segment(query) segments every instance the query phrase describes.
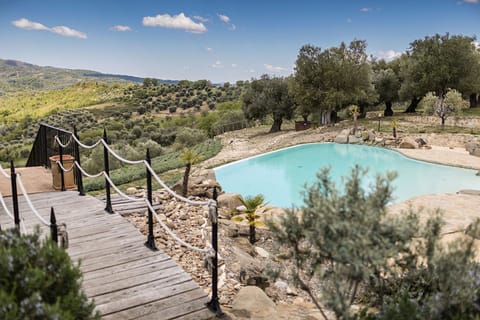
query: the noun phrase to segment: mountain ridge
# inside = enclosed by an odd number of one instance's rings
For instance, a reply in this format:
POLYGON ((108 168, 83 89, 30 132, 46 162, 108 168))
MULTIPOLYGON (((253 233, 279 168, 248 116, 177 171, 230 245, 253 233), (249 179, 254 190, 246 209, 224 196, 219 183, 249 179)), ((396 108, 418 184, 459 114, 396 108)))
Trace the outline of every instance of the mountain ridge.
MULTIPOLYGON (((26 62, 12 59, 4 59, 0 58, 0 95, 21 90, 46 90, 59 89, 67 87, 81 81, 98 81, 110 83, 121 82, 141 83, 146 78, 127 75, 104 73, 92 70, 60 68, 51 66, 40 66, 26 62)), ((173 80, 157 79, 159 83, 177 83, 177 80, 173 80)))

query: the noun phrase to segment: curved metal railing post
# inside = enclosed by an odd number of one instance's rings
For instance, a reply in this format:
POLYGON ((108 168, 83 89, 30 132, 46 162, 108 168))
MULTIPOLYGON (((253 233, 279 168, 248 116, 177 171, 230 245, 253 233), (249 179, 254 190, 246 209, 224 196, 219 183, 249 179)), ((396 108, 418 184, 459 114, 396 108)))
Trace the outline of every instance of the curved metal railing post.
POLYGON ((10 167, 11 175, 10 173, 11 181, 12 197, 13 207, 14 221, 16 228, 20 230, 20 221, 19 214, 18 197, 17 184, 16 179, 17 181, 17 176, 16 174, 13 160, 11 160, 10 163, 10 167))
MULTIPOLYGON (((219 317, 223 315, 219 302, 218 291, 218 208, 219 207, 215 206, 215 212, 211 222, 212 224, 212 247, 215 252, 214 256, 212 260, 212 295, 211 300, 207 303, 207 307, 219 317)), ((218 188, 214 187, 213 192, 213 200, 218 203, 217 201, 218 197, 217 189, 218 188)))
MULTIPOLYGON (((106 196, 106 205, 105 210, 109 213, 113 213, 113 211, 111 203, 111 195, 110 184, 107 178, 105 178, 106 196)), ((107 176, 109 176, 109 152, 106 146, 104 144, 104 171, 107 176)), ((106 145, 108 144, 106 129, 104 127, 103 139, 106 145)))
POLYGON ((74 131, 73 136, 78 139, 74 139, 74 150, 75 158, 78 164, 75 169, 76 177, 77 188, 80 196, 84 196, 85 194, 83 187, 83 179, 82 174, 78 166, 81 166, 80 154, 80 150, 79 145, 77 141, 79 138, 76 127, 74 125, 74 131))
MULTIPOLYGON (((156 248, 153 227, 153 213, 149 206, 148 209, 148 234, 147 241, 145 244, 147 247, 154 251, 159 250, 156 248)), ((148 169, 148 167, 146 167, 146 172, 147 178, 146 176, 147 184, 147 199, 149 203, 153 206, 152 195, 152 175, 151 173, 148 169)), ((151 160, 149 148, 147 148, 146 157, 146 161, 150 166, 151 164, 151 160)))

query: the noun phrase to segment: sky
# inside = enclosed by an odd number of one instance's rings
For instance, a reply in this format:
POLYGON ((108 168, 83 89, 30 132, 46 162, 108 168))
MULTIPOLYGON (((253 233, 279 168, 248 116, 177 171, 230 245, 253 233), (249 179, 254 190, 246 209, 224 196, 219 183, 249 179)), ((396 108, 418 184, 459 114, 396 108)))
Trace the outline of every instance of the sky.
POLYGON ((0 58, 19 60, 43 66, 92 70, 108 73, 176 80, 186 79, 190 80, 207 79, 215 83, 257 78, 264 74, 283 76, 292 74, 299 49, 307 43, 326 49, 354 39, 366 40, 368 53, 378 58, 392 59, 408 49, 412 41, 436 34, 446 33, 480 37, 480 0, 328 0, 158 0, 24 0, 0 0, 0 58))

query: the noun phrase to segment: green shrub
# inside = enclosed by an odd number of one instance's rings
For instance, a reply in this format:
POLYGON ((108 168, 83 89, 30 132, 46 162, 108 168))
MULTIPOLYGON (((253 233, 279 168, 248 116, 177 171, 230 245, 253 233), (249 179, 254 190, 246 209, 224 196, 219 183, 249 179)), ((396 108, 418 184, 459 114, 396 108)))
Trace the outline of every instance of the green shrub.
POLYGON ((41 241, 38 229, 33 235, 20 235, 16 229, 10 229, 5 231, 0 231, 0 319, 99 319, 99 315, 94 313, 94 304, 87 299, 86 295, 82 292, 80 283, 81 273, 78 266, 74 266, 67 253, 51 241, 41 241))
POLYGON ((202 130, 194 129, 188 127, 184 127, 184 128, 179 129, 176 136, 175 143, 176 143, 184 147, 188 147, 196 145, 206 140, 207 139, 206 135, 202 130))

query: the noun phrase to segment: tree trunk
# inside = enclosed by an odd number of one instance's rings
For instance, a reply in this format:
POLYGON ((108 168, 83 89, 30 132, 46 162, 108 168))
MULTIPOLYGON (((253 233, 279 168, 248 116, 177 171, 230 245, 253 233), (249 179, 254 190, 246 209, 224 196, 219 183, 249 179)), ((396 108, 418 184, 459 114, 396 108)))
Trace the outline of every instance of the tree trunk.
POLYGON ((469 97, 470 103, 470 108, 472 108, 476 107, 480 105, 479 103, 480 101, 479 101, 480 99, 477 98, 477 93, 472 93, 472 95, 471 93, 469 97))
POLYGON ((385 101, 385 104, 384 117, 388 117, 393 116, 394 113, 392 109, 392 102, 390 101, 385 101))
POLYGON ((270 130, 269 133, 272 133, 281 131, 282 119, 274 119, 274 121, 270 130))
POLYGON ((188 185, 189 175, 191 168, 191 163, 187 163, 185 169, 183 180, 182 196, 186 197, 188 192, 188 185))
POLYGON ((408 107, 405 111, 405 113, 414 113, 416 112, 416 108, 418 105, 421 99, 414 97, 413 97, 409 106, 408 107))
POLYGON ((303 121, 306 123, 308 122, 308 114, 302 114, 303 121))
POLYGON ((446 117, 442 116, 441 119, 441 127, 443 131, 445 127, 445 121, 446 117))
POLYGON ((255 241, 256 235, 256 230, 254 225, 250 225, 249 228, 249 241, 252 245, 254 244, 256 240, 255 241))

